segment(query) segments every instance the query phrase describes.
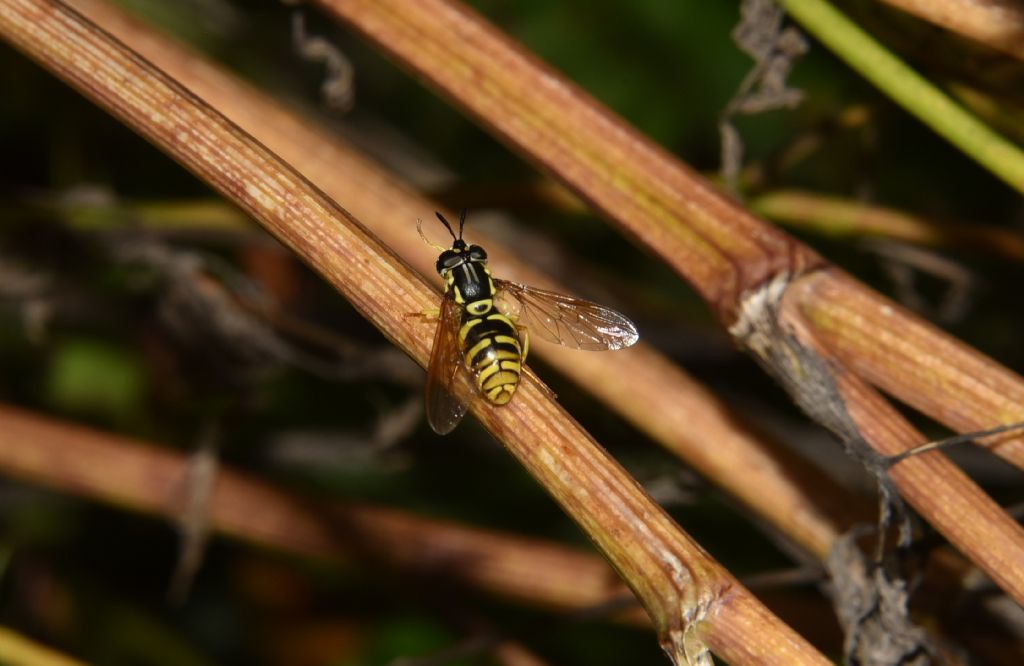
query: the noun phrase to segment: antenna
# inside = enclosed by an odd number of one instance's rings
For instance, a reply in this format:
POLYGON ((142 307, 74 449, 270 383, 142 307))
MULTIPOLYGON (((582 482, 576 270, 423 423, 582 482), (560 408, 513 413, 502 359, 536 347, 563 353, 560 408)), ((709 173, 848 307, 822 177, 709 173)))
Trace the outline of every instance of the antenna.
POLYGON ((460 214, 459 229, 460 227, 459 235, 459 239, 462 239, 465 220, 467 212, 467 208, 463 208, 460 214))
POLYGON ((443 215, 439 212, 435 212, 437 217, 449 232, 456 241, 461 237, 461 232, 462 228, 460 223, 460 234, 457 238, 450 224, 443 215))

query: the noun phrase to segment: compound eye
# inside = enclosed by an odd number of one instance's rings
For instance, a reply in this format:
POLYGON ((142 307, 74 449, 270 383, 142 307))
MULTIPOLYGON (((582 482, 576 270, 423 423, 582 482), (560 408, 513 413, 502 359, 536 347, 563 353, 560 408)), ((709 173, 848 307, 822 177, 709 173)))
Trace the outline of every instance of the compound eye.
POLYGON ((469 255, 472 260, 479 261, 486 261, 487 255, 483 248, 475 245, 471 245, 468 250, 469 255))
POLYGON ((438 259, 436 267, 438 272, 442 273, 458 265, 464 261, 463 257, 458 253, 448 250, 441 254, 438 259))

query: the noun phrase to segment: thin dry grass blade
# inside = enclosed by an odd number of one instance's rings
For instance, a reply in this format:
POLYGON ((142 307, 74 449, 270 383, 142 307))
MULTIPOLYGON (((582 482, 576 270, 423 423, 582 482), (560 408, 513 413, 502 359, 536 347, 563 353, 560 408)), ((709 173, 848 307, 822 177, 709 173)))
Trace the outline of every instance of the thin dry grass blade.
MULTIPOLYGON (((63 3, 40 0, 12 0, 0 5, 0 35, 151 141, 241 207, 308 262, 391 340, 421 364, 426 365, 430 335, 404 315, 425 309, 437 300, 436 293, 352 218, 246 134, 63 3)), ((584 530, 635 592, 654 621, 666 651, 677 662, 707 662, 708 647, 732 663, 828 663, 807 642, 776 618, 703 551, 639 487, 552 399, 538 382, 528 377, 509 406, 495 410, 474 398, 470 409, 584 530), (747 626, 746 635, 722 631, 727 621, 747 626)))

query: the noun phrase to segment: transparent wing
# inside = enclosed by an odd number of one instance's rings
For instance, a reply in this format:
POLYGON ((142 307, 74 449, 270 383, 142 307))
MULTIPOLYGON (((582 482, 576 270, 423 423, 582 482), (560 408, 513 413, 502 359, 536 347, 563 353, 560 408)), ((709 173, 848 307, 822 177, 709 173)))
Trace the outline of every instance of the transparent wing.
POLYGON ((442 435, 451 432, 462 419, 466 412, 466 405, 456 394, 456 375, 463 366, 461 352, 458 342, 458 334, 461 317, 461 307, 447 294, 442 303, 433 344, 426 382, 426 411, 428 422, 435 432, 442 435))
POLYGON ((519 322, 526 325, 531 335, 571 348, 592 351, 615 350, 631 346, 637 341, 639 336, 635 325, 623 315, 611 309, 589 301, 502 280, 494 280, 497 290, 498 306, 511 316, 518 316, 519 322), (509 302, 510 298, 518 302, 519 311, 509 302))

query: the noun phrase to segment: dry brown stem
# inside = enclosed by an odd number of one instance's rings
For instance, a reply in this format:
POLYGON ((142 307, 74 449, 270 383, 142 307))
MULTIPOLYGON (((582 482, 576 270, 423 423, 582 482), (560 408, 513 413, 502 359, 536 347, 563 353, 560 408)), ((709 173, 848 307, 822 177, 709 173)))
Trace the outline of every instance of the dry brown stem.
MULTIPOLYGON (((790 283, 782 276, 749 297, 733 330, 808 414, 834 432, 868 467, 893 480, 901 495, 932 525, 1020 603, 1024 589, 1024 530, 944 456, 929 454, 910 457, 888 469, 882 459, 918 445, 924 439, 859 375, 845 366, 826 335, 819 335, 823 328, 813 308, 833 311, 837 302, 848 303, 850 299, 836 300, 814 292, 845 282, 854 289, 866 290, 835 269, 826 269, 800 277, 790 283)), ((869 335, 863 335, 864 345, 877 344, 869 335)))
MULTIPOLYGON (((392 341, 425 366, 431 334, 414 325, 405 314, 424 310, 437 300, 436 292, 336 205, 266 149, 156 69, 62 3, 42 0, 11 0, 0 6, 0 35, 154 143, 256 219, 314 268, 392 341)), ((768 611, 688 537, 594 441, 551 398, 535 379, 527 377, 510 406, 496 410, 474 399, 469 408, 579 524, 635 592, 654 621, 666 650, 677 662, 706 661, 708 648, 733 663, 828 663, 810 645, 768 611)))
MULTIPOLYGON (((337 564, 379 567, 436 582, 442 589, 470 588, 504 600, 565 613, 595 614, 632 625, 650 627, 649 619, 639 606, 628 603, 633 595, 606 562, 592 554, 549 541, 463 525, 381 506, 306 501, 238 470, 222 466, 209 501, 210 526, 220 534, 267 549, 337 564)), ((187 502, 186 480, 190 463, 187 455, 127 437, 107 433, 0 404, 0 467, 7 476, 93 501, 104 502, 132 511, 176 521, 187 502)), ((821 627, 823 605, 806 605, 767 589, 771 604, 809 628, 822 630, 814 637, 824 643, 837 642, 827 623, 821 627)))
MULTIPOLYGON (((884 301, 866 287, 838 271, 830 271, 800 281, 801 312, 815 329, 815 335, 845 364, 871 383, 959 432, 977 431, 1002 423, 1012 423, 1024 420, 1024 385, 1019 377, 966 345, 938 331, 898 305, 884 301)), ((981 439, 978 443, 1021 468, 1024 457, 1024 443, 1019 436, 1008 434, 981 439)))
MULTIPOLYGON (((449 522, 418 517, 402 511, 367 505, 327 505, 305 502, 266 483, 226 467, 218 475, 209 503, 210 523, 220 533, 267 548, 322 560, 378 562, 476 588, 496 596, 556 610, 577 611, 598 607, 630 593, 606 563, 592 555, 544 541, 465 527, 449 522)), ((189 462, 185 455, 132 439, 58 421, 8 406, 0 406, 0 467, 8 475, 54 489, 139 512, 175 520, 184 508, 185 483, 189 462)))
MULTIPOLYGON (((728 326, 734 324, 742 303, 765 289, 769 279, 813 274, 824 262, 813 252, 734 205, 696 174, 640 136, 572 84, 536 60, 470 10, 452 0, 316 0, 323 9, 354 27, 387 53, 479 119, 498 136, 542 168, 550 171, 687 279, 728 326)), ((1024 529, 1003 518, 993 518, 990 501, 972 486, 962 501, 977 504, 974 519, 995 521, 984 527, 1002 534, 990 544, 949 535, 970 558, 1003 583, 1018 602, 1024 603, 1024 586, 991 568, 997 563, 1016 562, 1023 556, 1024 529)), ((958 381, 989 382, 963 373, 967 366, 999 373, 1015 388, 1024 389, 1024 381, 989 362, 987 369, 978 362, 980 355, 920 321, 914 326, 934 344, 903 357, 916 364, 924 364, 940 341, 948 355, 938 358, 958 381)), ((959 397, 944 384, 925 386, 908 378, 914 373, 898 373, 884 378, 891 393, 906 402, 922 401, 918 392, 924 389, 941 408, 928 414, 947 423, 951 404, 959 397)), ((832 339, 875 344, 880 353, 897 354, 906 329, 880 317, 872 322, 884 328, 867 338, 837 328, 832 339)), ((911 501, 923 515, 940 516, 945 513, 936 497, 910 492, 911 501)), ((996 452, 1024 468, 1020 437, 1004 439, 996 452)), ((885 299, 865 290, 867 311, 894 308, 885 299)), ((869 400, 863 407, 871 413, 875 406, 864 393, 850 392, 844 398, 869 400)), ((868 444, 886 451, 894 440, 875 441, 865 436, 868 444)), ((821 271, 821 282, 837 278, 832 271, 821 271)), ((907 474, 893 476, 901 486, 907 474)), ((987 426, 997 421, 991 413, 987 426)))
MULTIPOLYGON (((973 561, 997 581, 1000 586, 1016 597, 1024 588, 1024 534, 1019 525, 945 456, 932 452, 904 459, 888 471, 903 497, 920 512, 922 516, 962 552, 969 553, 973 561)), ((785 296, 779 322, 794 334, 800 343, 837 368, 833 375, 836 390, 857 433, 878 453, 889 456, 897 454, 922 442, 924 438, 886 401, 856 373, 845 370, 836 357, 832 346, 821 341, 821 327, 810 324, 805 316, 810 303, 818 303, 820 299, 807 297, 806 291, 815 289, 816 283, 835 284, 845 280, 841 274, 827 281, 824 275, 811 275, 795 283, 785 296)), ((844 299, 821 299, 830 302, 848 302, 844 299)))
POLYGON ((820 263, 816 254, 761 221, 714 189, 709 183, 638 133, 575 86, 546 67, 463 5, 447 0, 316 0, 316 4, 361 32, 375 43, 489 127, 495 134, 543 170, 554 174, 596 209, 602 211, 685 278, 713 307, 722 320, 731 321, 741 293, 786 267, 808 268, 820 263))
MULTIPOLYGON (((617 354, 576 354, 541 342, 532 350, 721 487, 728 490, 798 544, 823 559, 840 531, 870 514, 858 501, 783 447, 750 432, 726 407, 664 356, 642 342, 632 349, 617 354)), ((437 280, 433 253, 413 232, 413 220, 430 216, 435 204, 414 192, 347 145, 283 109, 262 94, 98 0, 74 0, 70 3, 253 135, 370 227, 378 237, 425 275, 437 280)), ((474 228, 471 237, 486 247, 498 276, 563 292, 572 291, 526 265, 516 253, 474 228)))
MULTIPOLYGON (((497 135, 559 178, 670 265, 705 297, 727 325, 732 325, 742 296, 781 272, 797 275, 823 265, 823 261, 808 249, 735 205, 697 174, 663 152, 554 71, 540 63, 468 9, 453 0, 429 0, 413 3, 402 0, 317 0, 321 7, 359 30, 399 61, 493 129, 497 135), (704 254, 706 258, 691 261, 692 256, 704 254), (630 197, 620 192, 628 185, 630 197)), ((899 376, 890 379, 900 400, 913 399, 920 386, 903 386, 899 376)), ((1024 454, 1007 445, 998 452, 1017 466, 1024 468, 1024 454)), ((934 329, 933 338, 948 340, 951 354, 971 354, 963 345, 934 329)), ((942 385, 927 388, 938 401, 951 401, 957 397, 944 394, 942 385)), ((872 293, 874 307, 888 307, 887 299, 872 293)), ((1015 384, 1024 391, 1024 380, 1014 377, 1015 384)))
MULTIPOLYGON (((649 626, 648 618, 639 607, 620 603, 633 596, 609 566, 596 556, 555 543, 428 518, 395 509, 362 504, 330 504, 303 500, 231 467, 222 467, 208 505, 211 528, 223 535, 264 548, 338 564, 356 563, 362 566, 391 568, 407 576, 421 576, 445 587, 471 588, 504 600, 566 613, 591 613, 619 607, 610 617, 625 623, 649 626)), ((186 481, 190 464, 185 454, 0 404, 0 467, 5 475, 93 501, 105 502, 132 511, 176 521, 187 502, 186 481)), ((770 589, 764 592, 770 606, 812 631, 818 644, 837 644, 827 622, 822 627, 823 606, 796 603, 788 593, 773 595, 770 589)))
POLYGON ((1019 262, 1024 260, 1024 236, 1009 229, 977 224, 947 224, 902 211, 837 197, 796 190, 779 190, 762 195, 750 202, 751 208, 766 217, 789 226, 814 230, 820 233, 842 237, 851 236, 876 236, 941 248, 971 248, 1019 262))
POLYGON ((881 1, 992 48, 1001 50, 1019 59, 1024 59, 1024 6, 1018 0, 881 0, 881 1))

